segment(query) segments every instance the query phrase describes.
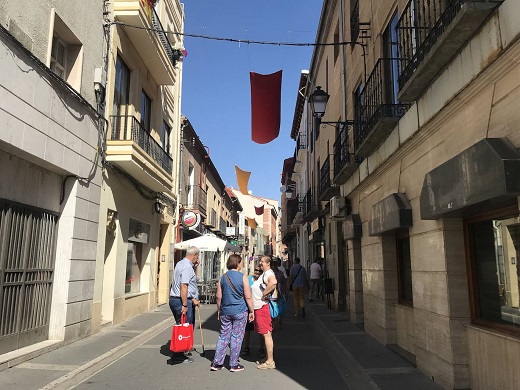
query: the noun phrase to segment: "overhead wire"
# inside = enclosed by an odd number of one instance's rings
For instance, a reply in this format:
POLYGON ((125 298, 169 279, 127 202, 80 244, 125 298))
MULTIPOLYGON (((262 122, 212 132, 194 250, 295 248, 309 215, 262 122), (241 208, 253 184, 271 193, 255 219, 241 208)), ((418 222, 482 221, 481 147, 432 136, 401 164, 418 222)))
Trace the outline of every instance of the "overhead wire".
POLYGON ((125 23, 116 21, 113 21, 112 24, 133 28, 156 32, 161 32, 166 34, 170 34, 187 37, 211 40, 231 42, 242 44, 250 44, 265 45, 282 46, 305 47, 328 46, 337 46, 355 44, 359 45, 362 43, 348 41, 336 42, 313 42, 315 43, 307 42, 288 42, 266 41, 232 38, 211 36, 199 34, 192 34, 172 31, 168 31, 161 29, 144 27, 125 23))

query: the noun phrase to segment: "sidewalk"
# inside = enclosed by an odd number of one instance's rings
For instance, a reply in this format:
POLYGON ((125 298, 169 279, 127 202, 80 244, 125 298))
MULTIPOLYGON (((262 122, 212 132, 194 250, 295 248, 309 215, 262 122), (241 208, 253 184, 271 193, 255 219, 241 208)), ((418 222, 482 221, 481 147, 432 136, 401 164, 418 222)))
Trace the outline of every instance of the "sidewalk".
POLYGON ((327 309, 325 303, 307 303, 307 318, 294 317, 290 299, 288 311, 284 319, 283 330, 274 333, 276 370, 256 370, 258 344, 257 337, 253 334, 251 340, 251 355, 240 359, 246 370, 242 373, 231 373, 226 370, 212 373, 209 369, 218 336, 219 323, 216 319, 216 305, 203 305, 200 311, 204 338, 204 355, 201 341, 198 320, 196 325, 194 363, 173 366, 169 356, 168 343, 173 321, 169 307, 165 305, 115 326, 107 327, 97 334, 49 352, 0 373, 0 388, 35 389, 66 389, 75 387, 79 389, 107 388, 116 389, 191 389, 195 388, 256 389, 255 383, 276 383, 277 387, 289 389, 319 389, 323 387, 355 390, 360 389, 441 389, 436 384, 417 371, 412 365, 347 321, 341 313, 327 309))

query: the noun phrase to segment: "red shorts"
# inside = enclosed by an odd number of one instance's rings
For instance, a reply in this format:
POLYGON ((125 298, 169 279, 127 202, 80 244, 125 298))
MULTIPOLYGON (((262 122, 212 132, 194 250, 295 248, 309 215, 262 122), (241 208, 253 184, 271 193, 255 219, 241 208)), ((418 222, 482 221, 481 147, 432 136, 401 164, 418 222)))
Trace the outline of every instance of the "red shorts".
POLYGON ((267 304, 260 309, 255 310, 255 315, 254 324, 256 332, 262 335, 266 334, 272 330, 272 321, 270 313, 269 305, 267 304))

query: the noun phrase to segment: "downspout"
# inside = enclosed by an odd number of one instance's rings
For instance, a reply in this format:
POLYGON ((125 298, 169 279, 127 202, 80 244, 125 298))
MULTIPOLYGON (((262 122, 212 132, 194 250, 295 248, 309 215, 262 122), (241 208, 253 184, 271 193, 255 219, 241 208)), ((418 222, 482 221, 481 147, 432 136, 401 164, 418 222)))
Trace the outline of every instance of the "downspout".
MULTIPOLYGON (((348 296, 348 260, 343 258, 342 254, 347 252, 343 246, 343 242, 340 241, 340 236, 337 232, 342 230, 341 223, 336 222, 336 241, 337 239, 336 245, 338 264, 338 309, 342 311, 348 311, 347 294, 348 296)), ((347 121, 346 78, 346 69, 345 44, 341 45, 342 68, 341 75, 342 93, 343 121, 347 121)), ((343 0, 339 0, 339 25, 340 41, 344 43, 344 19, 343 0)), ((347 142, 347 151, 349 146, 347 142)), ((346 138, 348 140, 348 133, 346 138)))
MULTIPOLYGON (((345 48, 345 44, 342 44, 341 47, 342 66, 341 79, 342 88, 343 108, 343 120, 346 121, 347 119, 346 95, 346 67, 345 48)), ((339 0, 339 9, 340 7, 339 22, 340 26, 339 27, 340 38, 341 42, 344 42, 344 31, 343 8, 343 0, 339 0)))

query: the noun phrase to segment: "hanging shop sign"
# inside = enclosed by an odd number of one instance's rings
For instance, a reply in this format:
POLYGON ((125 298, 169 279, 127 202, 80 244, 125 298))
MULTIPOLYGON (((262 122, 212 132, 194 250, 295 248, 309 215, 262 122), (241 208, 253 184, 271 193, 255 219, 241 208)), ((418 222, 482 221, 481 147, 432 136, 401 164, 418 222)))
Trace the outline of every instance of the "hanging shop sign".
POLYGON ((190 210, 187 210, 182 213, 181 223, 184 228, 190 229, 192 230, 197 228, 201 221, 201 219, 200 214, 194 212, 190 210))
POLYGON ((310 225, 311 227, 311 233, 314 232, 320 228, 319 219, 319 217, 312 221, 310 225))

